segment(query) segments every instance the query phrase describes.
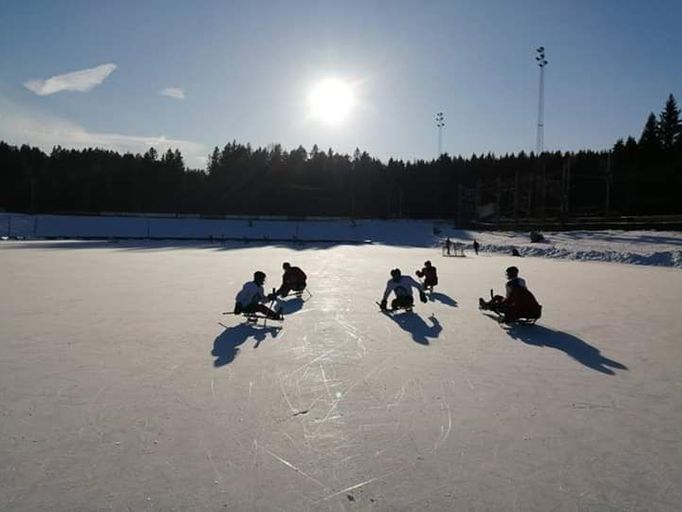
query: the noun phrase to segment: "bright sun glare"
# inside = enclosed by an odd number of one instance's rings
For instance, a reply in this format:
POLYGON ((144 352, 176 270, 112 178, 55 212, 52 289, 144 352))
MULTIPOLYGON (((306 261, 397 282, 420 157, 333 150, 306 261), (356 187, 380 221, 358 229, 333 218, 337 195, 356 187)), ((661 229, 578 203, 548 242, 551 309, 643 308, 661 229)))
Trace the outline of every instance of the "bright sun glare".
POLYGON ((347 118, 354 104, 354 97, 352 85, 337 79, 326 79, 319 82, 312 88, 309 99, 310 112, 312 117, 330 125, 334 125, 339 124, 347 118))

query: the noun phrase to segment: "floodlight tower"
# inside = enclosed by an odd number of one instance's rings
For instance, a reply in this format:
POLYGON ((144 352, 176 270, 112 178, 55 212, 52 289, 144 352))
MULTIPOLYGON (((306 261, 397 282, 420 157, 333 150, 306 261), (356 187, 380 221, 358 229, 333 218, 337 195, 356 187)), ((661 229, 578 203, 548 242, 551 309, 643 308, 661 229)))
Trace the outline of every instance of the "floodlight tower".
POLYGON ((541 46, 536 49, 536 60, 540 69, 538 116, 536 148, 537 155, 541 155, 544 150, 544 69, 548 62, 545 55, 545 50, 544 46, 541 46))
POLYGON ((438 129, 438 159, 442 154, 442 130, 445 125, 444 116, 443 112, 438 112, 435 117, 436 125, 438 129))

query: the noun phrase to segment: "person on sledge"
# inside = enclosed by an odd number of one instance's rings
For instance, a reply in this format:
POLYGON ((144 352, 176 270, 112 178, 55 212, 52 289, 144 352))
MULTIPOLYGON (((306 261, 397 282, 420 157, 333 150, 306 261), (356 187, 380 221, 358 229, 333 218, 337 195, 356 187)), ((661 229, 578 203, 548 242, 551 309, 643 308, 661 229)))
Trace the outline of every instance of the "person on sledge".
POLYGON ((483 310, 489 310, 502 315, 504 322, 512 322, 522 319, 526 319, 537 320, 541 314, 541 307, 532 293, 528 290, 525 280, 518 275, 519 271, 517 267, 511 266, 506 269, 507 281, 505 285, 505 289, 506 293, 505 297, 497 295, 487 302, 480 298, 479 301, 479 307, 483 310))
POLYGON ((301 292, 306 288, 307 275, 297 266, 292 266, 286 261, 282 266, 284 273, 282 279, 282 284, 276 292, 278 296, 286 297, 290 291, 301 292))
POLYGON ((245 283, 241 290, 236 296, 235 301, 234 314, 245 314, 249 315, 257 313, 261 313, 269 319, 282 320, 281 310, 274 311, 263 303, 274 301, 276 297, 276 293, 266 295, 263 286, 267 275, 261 271, 256 271, 252 281, 245 283))
POLYGON ((423 303, 428 300, 419 283, 410 276, 403 276, 400 270, 396 268, 391 271, 391 278, 387 283, 383 297, 379 305, 382 310, 387 310, 387 298, 393 292, 395 296, 391 303, 391 310, 402 309, 408 309, 414 306, 414 302, 412 290, 413 287, 418 290, 420 299, 423 303))
POLYGON ((424 266, 421 270, 417 270, 416 273, 417 277, 424 279, 423 284, 423 289, 433 292, 434 287, 438 284, 437 269, 432 265, 430 261, 424 262, 424 266))

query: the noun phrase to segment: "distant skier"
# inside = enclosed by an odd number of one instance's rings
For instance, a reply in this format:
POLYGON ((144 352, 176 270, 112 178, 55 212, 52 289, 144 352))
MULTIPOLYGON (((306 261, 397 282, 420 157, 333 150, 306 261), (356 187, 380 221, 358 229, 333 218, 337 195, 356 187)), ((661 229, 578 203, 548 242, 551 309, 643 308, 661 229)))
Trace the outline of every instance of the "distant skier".
POLYGON ((392 291, 396 295, 391 304, 391 310, 406 308, 411 308, 414 304, 412 288, 418 289, 420 300, 425 303, 427 299, 419 283, 410 276, 403 276, 400 270, 396 268, 391 271, 391 278, 387 283, 386 288, 380 306, 382 310, 387 310, 387 300, 392 291))
POLYGON ((473 243, 473 247, 476 255, 480 254, 479 253, 480 245, 476 239, 474 239, 473 243))
POLYGON ((286 297, 290 291, 300 292, 306 289, 307 281, 307 276, 299 267, 290 265, 290 263, 286 262, 282 266, 284 273, 282 279, 282 284, 276 293, 282 297, 286 297))
POLYGON ((540 317, 541 312, 541 308, 534 296, 527 288, 525 280, 518 276, 519 272, 518 267, 513 266, 506 268, 507 281, 505 285, 505 289, 506 293, 505 297, 495 295, 488 303, 481 298, 479 300, 479 307, 483 310, 490 310, 503 315, 505 322, 512 322, 521 318, 527 318, 536 319, 540 317))
POLYGON ((424 262, 424 266, 421 270, 417 270, 416 273, 417 277, 424 279, 423 284, 423 289, 433 291, 433 289, 438 283, 437 271, 436 267, 432 266, 430 261, 424 262))
POLYGON ((238 314, 247 313, 245 314, 261 313, 271 319, 282 320, 281 310, 274 311, 262 303, 272 301, 277 297, 275 293, 265 295, 263 287, 266 278, 266 274, 261 271, 256 271, 254 275, 253 281, 246 282, 236 297, 235 300, 234 314, 238 314))

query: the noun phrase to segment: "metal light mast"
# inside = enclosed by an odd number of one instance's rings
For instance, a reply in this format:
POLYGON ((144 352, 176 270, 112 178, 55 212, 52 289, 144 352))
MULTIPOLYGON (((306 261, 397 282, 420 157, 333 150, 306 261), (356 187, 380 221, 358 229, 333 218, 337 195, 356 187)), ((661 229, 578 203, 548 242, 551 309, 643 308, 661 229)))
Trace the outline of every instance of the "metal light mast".
POLYGON ((538 116, 536 150, 537 155, 541 155, 544 150, 544 69, 548 62, 545 55, 545 50, 544 45, 536 49, 536 60, 540 69, 539 90, 538 116))
POLYGON ((442 130, 445 125, 444 116, 443 112, 438 112, 435 117, 436 125, 438 129, 438 159, 442 154, 442 130))

